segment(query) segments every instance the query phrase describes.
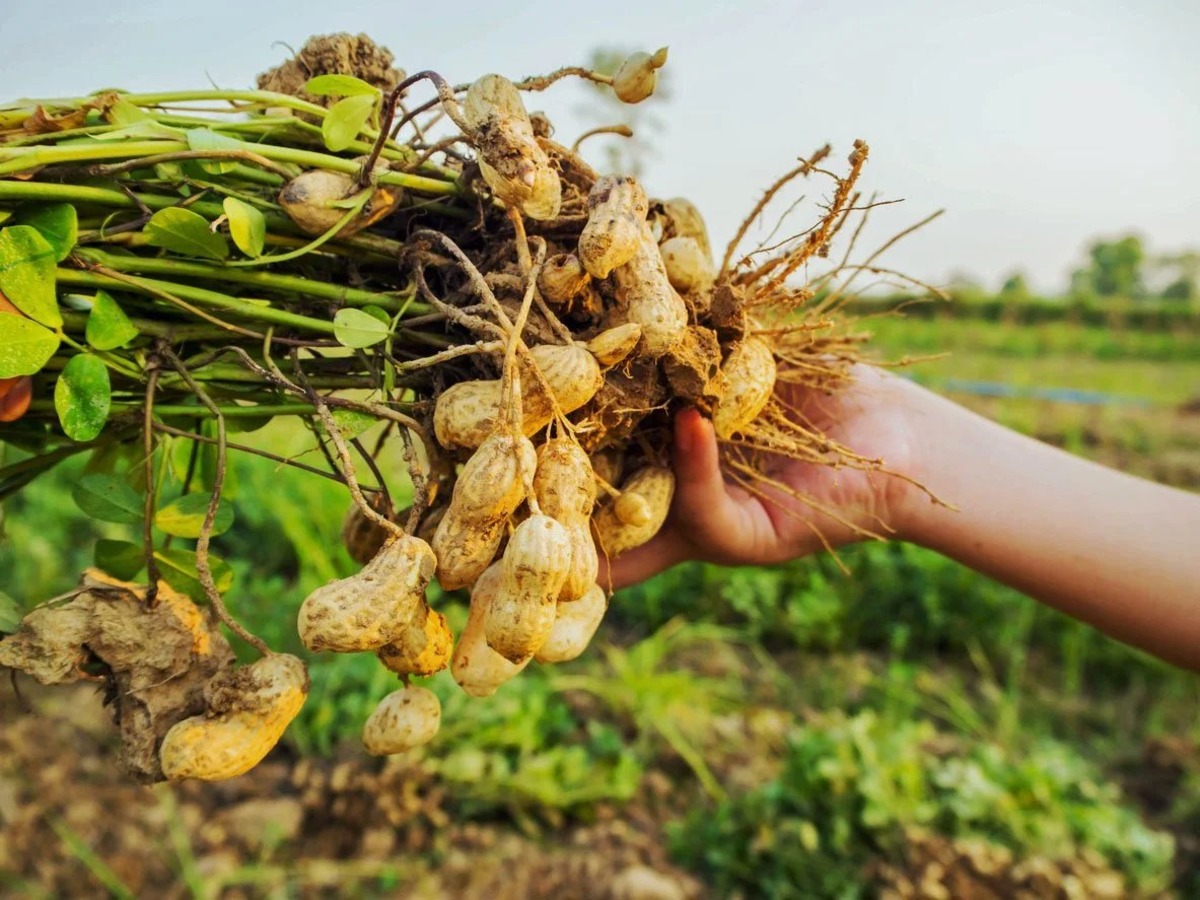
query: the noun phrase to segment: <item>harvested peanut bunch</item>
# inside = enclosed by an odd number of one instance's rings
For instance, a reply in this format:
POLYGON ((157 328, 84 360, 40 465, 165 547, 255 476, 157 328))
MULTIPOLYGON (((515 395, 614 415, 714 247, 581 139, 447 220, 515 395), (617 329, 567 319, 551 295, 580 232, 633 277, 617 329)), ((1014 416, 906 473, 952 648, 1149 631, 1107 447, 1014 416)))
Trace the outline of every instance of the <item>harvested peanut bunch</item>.
MULTIPOLYGON (((760 497, 779 491, 768 469, 780 459, 883 472, 883 463, 840 444, 796 415, 795 391, 836 392, 850 381, 862 339, 842 307, 861 271, 885 271, 850 260, 858 224, 872 206, 857 188, 869 148, 856 141, 839 175, 826 146, 769 186, 722 253, 715 254, 699 207, 686 197, 656 198, 629 173, 599 174, 570 141, 558 143, 546 115, 530 114, 527 97, 578 75, 629 104, 650 99, 668 55, 665 49, 630 54, 613 74, 572 66, 517 82, 494 72, 457 85, 435 71, 315 71, 299 85, 293 63, 259 81, 276 89, 135 94, 115 91, 0 106, 0 249, 6 268, 0 322, 0 351, 0 420, 32 455, 0 469, 0 501, 69 453, 104 454, 80 491, 91 511, 116 507, 113 522, 144 522, 137 539, 96 550, 111 577, 90 577, 72 602, 28 614, 19 634, 0 642, 0 663, 52 682, 73 680, 93 657, 102 660, 138 778, 226 778, 248 770, 271 749, 300 708, 309 685, 303 662, 270 649, 231 615, 223 596, 238 590, 229 568, 210 554, 210 538, 229 526, 228 453, 260 452, 300 479, 320 475, 344 484, 353 502, 341 536, 359 571, 314 589, 297 611, 296 630, 309 653, 368 653, 400 681, 363 726, 367 751, 391 755, 433 740, 441 715, 435 695, 413 682, 445 669, 470 697, 488 697, 529 664, 574 660, 596 634, 608 605, 601 562, 648 543, 667 523, 676 484, 670 467, 673 415, 690 407, 713 419, 726 478, 760 497), (816 222, 748 249, 749 233, 794 179, 824 179, 816 222), (317 451, 286 459, 230 440, 230 430, 276 416, 301 417, 317 451), (153 672, 137 667, 108 617, 117 611, 137 634, 173 621, 153 672), (459 590, 470 595, 466 626, 456 635, 437 598, 459 590), (233 669, 222 627, 261 652, 259 660, 233 669), (388 484, 388 453, 403 457, 412 483, 388 484), (47 637, 46 622, 68 622, 69 634, 47 637), (830 254, 838 234, 852 235, 847 249, 830 254), (181 490, 161 471, 186 471, 181 490), (151 587, 125 583, 140 570, 151 587)), ((306 59, 392 59, 360 35, 353 50, 306 59)))

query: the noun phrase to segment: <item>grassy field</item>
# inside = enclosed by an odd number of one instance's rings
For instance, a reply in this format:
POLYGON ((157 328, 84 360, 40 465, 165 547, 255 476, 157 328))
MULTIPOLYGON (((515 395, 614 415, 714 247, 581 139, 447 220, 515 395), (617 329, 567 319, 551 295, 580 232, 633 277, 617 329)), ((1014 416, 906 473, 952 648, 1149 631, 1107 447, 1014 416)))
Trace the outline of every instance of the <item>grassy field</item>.
MULTIPOLYGON (((380 766, 357 747, 357 729, 375 701, 396 685, 370 658, 313 658, 313 691, 285 746, 260 771, 228 784, 147 791, 124 783, 111 766, 111 734, 100 721, 85 736, 52 718, 17 715, 0 739, 0 841, 0 893, 217 896, 724 897, 1016 896, 1200 897, 1200 682, 1038 606, 1017 593, 917 547, 871 544, 842 552, 846 575, 827 557, 756 570, 687 565, 615 597, 604 629, 584 659, 559 667, 532 667, 488 701, 469 701, 443 672, 429 682, 444 702, 443 732, 426 753, 380 766), (236 824, 270 808, 271 837, 236 824), (660 894, 631 893, 656 878, 660 894)), ((1059 323, 1027 327, 979 322, 877 318, 866 322, 881 360, 948 352, 907 371, 930 385, 983 381, 1023 388, 1075 388, 1141 401, 1100 406, 950 392, 987 415, 1081 454, 1183 487, 1200 489, 1200 414, 1186 408, 1200 393, 1197 336, 1117 334, 1059 323)), ((346 499, 339 485, 242 458, 236 466, 236 524, 215 545, 237 571, 229 605, 275 647, 295 649, 294 612, 309 589, 354 568, 337 539, 346 499)), ((67 464, 7 504, 0 588, 29 605, 71 586, 98 536, 128 537, 120 525, 98 529, 75 511, 68 492, 80 466, 67 464)), ((294 429, 252 436, 281 453, 309 452, 312 438, 294 429)), ((465 615, 460 596, 436 600, 455 624, 465 615)), ((48 710, 54 701, 28 689, 31 705, 48 710)), ((0 714, 20 709, 13 697, 0 693, 0 714)), ((96 700, 88 695, 71 705, 77 718, 96 700)))

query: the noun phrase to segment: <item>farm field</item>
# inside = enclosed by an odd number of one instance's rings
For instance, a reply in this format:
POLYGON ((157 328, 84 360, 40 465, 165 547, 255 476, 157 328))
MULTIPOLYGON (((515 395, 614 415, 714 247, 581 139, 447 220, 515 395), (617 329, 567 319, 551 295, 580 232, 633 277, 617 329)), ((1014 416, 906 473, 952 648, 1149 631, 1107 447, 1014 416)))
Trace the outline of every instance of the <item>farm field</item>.
MULTIPOLYGON (((823 897, 1200 897, 1200 683, 919 547, 871 543, 828 556, 767 569, 684 566, 616 596, 602 632, 581 660, 557 667, 533 667, 486 702, 468 699, 445 672, 428 681, 444 706, 442 733, 424 752, 381 763, 362 752, 357 728, 395 681, 371 659, 313 657, 311 697, 280 748, 250 775, 222 784, 137 788, 114 769, 115 734, 95 690, 43 691, 25 679, 0 687, 0 896, 17 896, 626 898, 823 897)), ((1190 490, 1200 490, 1200 336, 1069 325, 875 317, 862 322, 881 361, 946 353, 903 371, 998 421, 1100 462, 1190 490), (1046 389, 1106 394, 1104 403, 1046 399, 1046 389)), ((232 486, 237 523, 213 543, 237 573, 229 605, 273 645, 298 651, 294 612, 310 589, 355 569, 339 542, 345 490, 318 478, 277 477, 273 462, 239 456, 232 486)), ((67 463, 5 504, 0 588, 28 606, 68 589, 90 561, 96 537, 129 537, 122 526, 96 525, 77 515, 69 492, 80 466, 67 463)), ((299 428, 245 436, 280 453, 308 453, 312 440, 299 428)), ((456 626, 466 614, 460 597, 434 599, 456 626)))

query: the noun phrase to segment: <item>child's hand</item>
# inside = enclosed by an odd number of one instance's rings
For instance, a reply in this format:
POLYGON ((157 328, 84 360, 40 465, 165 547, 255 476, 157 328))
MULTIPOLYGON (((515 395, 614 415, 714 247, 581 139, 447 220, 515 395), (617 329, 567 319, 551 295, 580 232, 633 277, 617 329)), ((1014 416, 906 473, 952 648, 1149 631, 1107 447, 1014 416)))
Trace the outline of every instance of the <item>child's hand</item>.
MULTIPOLYGON (((751 490, 725 481, 719 467, 718 446, 711 422, 694 410, 684 410, 676 416, 674 464, 678 487, 666 526, 652 541, 611 561, 612 587, 617 588, 640 581, 677 563, 692 559, 731 564, 775 564, 862 538, 865 532, 891 537, 902 531, 908 508, 917 491, 907 479, 886 474, 802 463, 780 457, 765 460, 764 471, 771 481, 756 482, 751 490), (792 495, 789 490, 807 498, 807 502, 792 495)), ((912 387, 900 379, 867 366, 857 366, 853 384, 833 395, 795 389, 783 398, 806 424, 864 457, 883 459, 885 467, 901 476, 911 476, 916 446, 907 416, 912 387)))

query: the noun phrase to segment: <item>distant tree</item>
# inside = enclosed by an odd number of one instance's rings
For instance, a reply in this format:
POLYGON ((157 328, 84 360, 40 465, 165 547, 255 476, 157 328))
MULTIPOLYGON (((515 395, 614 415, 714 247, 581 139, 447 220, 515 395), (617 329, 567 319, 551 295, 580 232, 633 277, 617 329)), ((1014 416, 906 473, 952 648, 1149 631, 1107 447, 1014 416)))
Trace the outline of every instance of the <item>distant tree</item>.
POLYGON ((999 295, 1001 299, 1010 302, 1020 302, 1030 299, 1031 293, 1027 281, 1023 273, 1018 271, 1013 273, 1006 278, 1000 289, 999 295))
MULTIPOLYGON (((588 100, 577 110, 597 127, 615 125, 626 125, 633 131, 633 137, 596 137, 591 139, 601 144, 605 162, 603 169, 608 172, 643 176, 647 159, 655 154, 646 138, 648 134, 661 134, 665 129, 665 121, 654 111, 670 98, 672 81, 669 65, 657 71, 657 84, 653 95, 640 103, 631 105, 620 101, 609 86, 588 82, 588 100)), ((614 74, 623 62, 635 50, 627 47, 603 46, 592 50, 587 66, 595 71, 610 75, 614 74)))
POLYGON ((1192 301, 1200 299, 1200 251, 1190 250, 1161 256, 1152 261, 1156 269, 1164 277, 1160 283, 1166 283, 1159 295, 1164 299, 1176 301, 1192 301))
POLYGON ((1145 250, 1142 240, 1134 234, 1112 241, 1097 240, 1089 248, 1089 266, 1072 274, 1072 295, 1089 295, 1106 298, 1117 297, 1139 298, 1146 295, 1143 268, 1146 258, 1145 250))

